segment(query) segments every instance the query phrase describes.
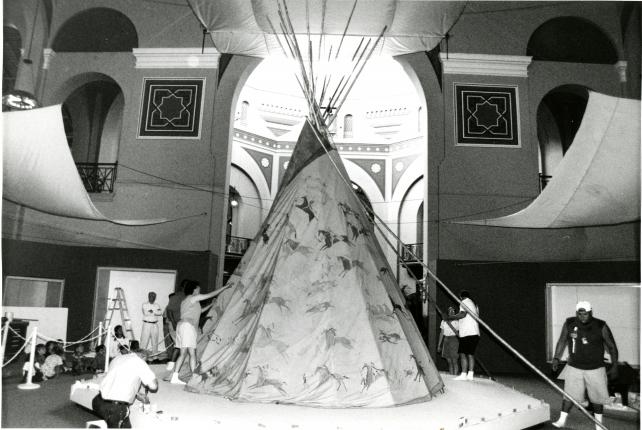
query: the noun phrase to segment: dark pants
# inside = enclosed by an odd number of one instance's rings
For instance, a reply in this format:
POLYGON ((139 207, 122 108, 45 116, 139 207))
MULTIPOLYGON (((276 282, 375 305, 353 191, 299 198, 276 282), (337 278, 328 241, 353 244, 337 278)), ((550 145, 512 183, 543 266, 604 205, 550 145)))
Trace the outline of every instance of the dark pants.
POLYGON ((107 423, 109 428, 131 428, 131 423, 129 419, 129 404, 124 402, 117 402, 103 399, 100 393, 92 400, 92 408, 95 413, 107 423))

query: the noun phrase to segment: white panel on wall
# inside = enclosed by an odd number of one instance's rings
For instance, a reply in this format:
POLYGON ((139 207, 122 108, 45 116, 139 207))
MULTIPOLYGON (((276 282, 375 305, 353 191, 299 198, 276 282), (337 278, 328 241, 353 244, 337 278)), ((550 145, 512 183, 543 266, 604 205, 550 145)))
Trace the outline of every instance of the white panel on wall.
MULTIPOLYGON (((176 275, 176 271, 126 270, 110 269, 109 285, 108 294, 111 299, 115 297, 115 288, 119 287, 123 289, 132 324, 132 328, 136 340, 140 340, 142 324, 142 304, 148 301, 148 293, 154 291, 157 296, 156 301, 161 307, 163 312, 168 303, 168 296, 175 291, 176 275)), ((159 321, 159 352, 166 347, 163 341, 162 317, 159 321)), ((114 311, 114 314, 111 325, 113 327, 122 323, 119 311, 114 311)))
MULTIPOLYGON (((640 285, 632 284, 547 284, 547 360, 551 360, 565 319, 575 315, 575 306, 578 301, 589 301, 592 305, 594 317, 606 321, 614 336, 618 349, 620 362, 626 362, 637 367, 640 363, 640 285)), ((563 357, 564 361, 568 355, 567 350, 563 357)))

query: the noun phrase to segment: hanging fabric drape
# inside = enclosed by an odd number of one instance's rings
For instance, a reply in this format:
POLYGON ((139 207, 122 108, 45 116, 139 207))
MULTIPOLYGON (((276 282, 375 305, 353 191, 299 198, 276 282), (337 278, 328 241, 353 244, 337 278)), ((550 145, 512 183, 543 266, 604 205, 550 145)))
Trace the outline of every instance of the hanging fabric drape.
POLYGON ((542 192, 528 207, 514 214, 497 218, 453 222, 457 223, 504 227, 531 228, 563 228, 618 224, 640 220, 640 101, 609 96, 591 91, 583 119, 571 146, 560 163, 553 178, 542 192))
POLYGON ((44 108, 3 113, 3 198, 14 203, 54 215, 83 219, 105 221, 125 225, 148 225, 172 221, 167 219, 117 220, 106 217, 93 204, 82 183, 67 143, 60 104, 44 108))
MULTIPOLYGON (((395 0, 373 0, 357 2, 350 0, 305 0, 287 2, 288 11, 295 33, 300 36, 305 35, 306 41, 300 46, 307 47, 308 22, 313 47, 319 44, 319 35, 323 35, 326 53, 329 53, 329 46, 333 46, 334 56, 343 38, 344 52, 353 52, 356 45, 364 37, 377 37, 383 27, 388 28, 380 52, 393 56, 407 53, 430 50, 438 44, 458 18, 466 2, 403 1, 395 0), (344 37, 345 26, 349 19, 349 25, 344 37)), ((279 33, 277 2, 272 0, 188 0, 198 19, 209 33, 214 45, 220 52, 262 57, 280 53, 278 43, 271 29, 270 22, 274 25, 279 33)))

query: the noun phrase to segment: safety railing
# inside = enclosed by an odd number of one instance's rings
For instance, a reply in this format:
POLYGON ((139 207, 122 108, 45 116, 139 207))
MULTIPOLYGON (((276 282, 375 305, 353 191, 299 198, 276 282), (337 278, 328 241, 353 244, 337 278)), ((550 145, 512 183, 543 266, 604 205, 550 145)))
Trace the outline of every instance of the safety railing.
POLYGON ((423 243, 416 243, 412 244, 406 244, 402 247, 401 251, 402 251, 401 255, 404 262, 408 262, 417 261, 417 258, 423 261, 423 243))
POLYGON ((76 167, 87 192, 92 193, 112 193, 114 189, 114 184, 116 179, 117 167, 117 163, 76 163, 76 167))
POLYGON ((242 255, 246 252, 250 245, 252 241, 252 239, 241 237, 228 235, 226 238, 226 254, 242 255))
POLYGON ((543 190, 550 181, 551 181, 552 177, 551 175, 545 175, 541 173, 539 174, 539 178, 540 192, 544 191, 543 190))

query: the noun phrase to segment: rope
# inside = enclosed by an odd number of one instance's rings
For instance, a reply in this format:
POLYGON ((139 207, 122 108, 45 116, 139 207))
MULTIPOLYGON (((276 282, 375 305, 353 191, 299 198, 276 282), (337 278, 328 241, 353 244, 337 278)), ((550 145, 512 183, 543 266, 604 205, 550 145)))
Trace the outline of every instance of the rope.
MULTIPOLYGON (((553 388, 577 407, 586 416, 598 426, 603 429, 608 430, 603 424, 599 422, 578 402, 551 380, 527 359, 500 336, 495 331, 470 309, 449 289, 447 285, 440 280, 420 258, 408 248, 406 248, 407 252, 417 261, 422 265, 428 275, 449 295, 479 324, 483 326, 491 335, 511 352, 553 388)), ((367 214, 371 214, 375 218, 379 220, 380 224, 375 224, 384 226, 389 234, 396 239, 399 243, 403 243, 399 238, 378 215, 371 210, 357 197, 357 200, 367 214)), ((352 190, 351 186, 343 175, 341 170, 334 161, 325 145, 321 144, 322 147, 347 189, 352 190)), ((321 139, 316 129, 311 127, 317 138, 321 139)), ((383 237, 387 236, 381 232, 383 237)))
POLYGON ((13 361, 25 348, 27 344, 26 341, 19 350, 15 353, 13 357, 10 358, 10 359, 3 363, 2 367, 4 367, 13 361))
POLYGON ((16 336, 17 337, 24 341, 27 341, 27 339, 21 335, 16 331, 8 325, 7 326, 16 336))

